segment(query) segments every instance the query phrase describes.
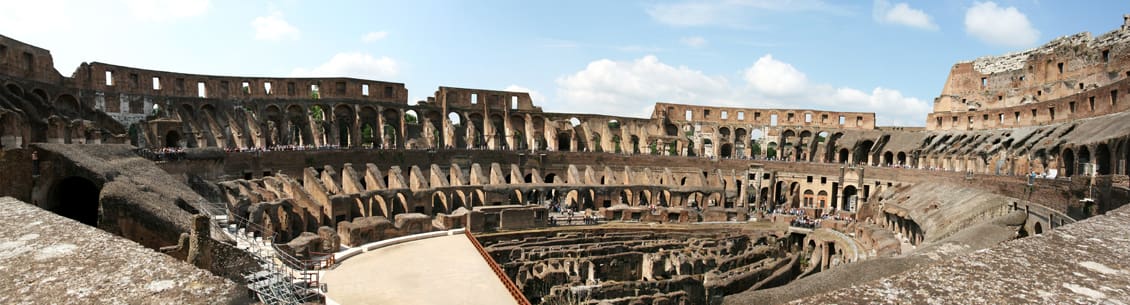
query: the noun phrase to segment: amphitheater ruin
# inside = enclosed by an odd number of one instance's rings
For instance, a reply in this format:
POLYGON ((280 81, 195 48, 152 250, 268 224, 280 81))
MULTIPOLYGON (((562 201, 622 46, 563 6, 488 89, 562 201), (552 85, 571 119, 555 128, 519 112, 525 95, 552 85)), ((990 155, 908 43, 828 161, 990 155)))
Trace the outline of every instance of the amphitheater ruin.
POLYGON ((0 35, 0 196, 0 280, 20 285, 0 285, 0 303, 316 303, 555 304, 1002 303, 1130 303, 1130 241, 1130 175, 1130 14, 1119 29, 1097 36, 1085 33, 1059 38, 1035 49, 955 63, 923 127, 877 126, 875 113, 806 109, 763 109, 657 103, 648 118, 543 111, 528 93, 440 86, 430 98, 410 104, 405 84, 352 78, 280 78, 194 75, 94 62, 81 64, 68 78, 55 70, 50 51, 0 35))

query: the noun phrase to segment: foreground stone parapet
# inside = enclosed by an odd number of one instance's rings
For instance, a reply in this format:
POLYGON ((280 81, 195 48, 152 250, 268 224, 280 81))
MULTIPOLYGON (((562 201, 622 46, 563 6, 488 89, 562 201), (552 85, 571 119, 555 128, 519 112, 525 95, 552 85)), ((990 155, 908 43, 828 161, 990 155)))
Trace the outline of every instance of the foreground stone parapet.
POLYGON ((1 197, 0 202, 0 283, 0 304, 114 304, 137 303, 164 304, 223 304, 246 303, 239 285, 123 238, 63 217, 8 197, 1 197))
POLYGON ((887 278, 810 298, 794 301, 793 304, 903 304, 911 301, 950 304, 1113 304, 1130 302, 1130 266, 1126 261, 1126 251, 1130 246, 1130 207, 1122 207, 1106 214, 1062 227, 1043 234, 1007 242, 995 247, 887 278))

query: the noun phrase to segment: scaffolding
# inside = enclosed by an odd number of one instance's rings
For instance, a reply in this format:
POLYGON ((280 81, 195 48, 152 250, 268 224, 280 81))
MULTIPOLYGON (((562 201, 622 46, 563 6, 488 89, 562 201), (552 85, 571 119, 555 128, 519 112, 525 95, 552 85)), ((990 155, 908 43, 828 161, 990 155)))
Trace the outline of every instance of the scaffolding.
POLYGON ((290 255, 276 246, 273 233, 237 215, 231 215, 223 203, 206 203, 201 205, 201 211, 210 217, 214 232, 221 232, 236 242, 236 247, 250 253, 260 269, 244 275, 249 292, 262 303, 271 305, 278 304, 282 305, 303 304, 322 301, 325 287, 320 283, 320 269, 331 266, 333 254, 314 253, 321 256, 311 260, 300 259, 290 255))

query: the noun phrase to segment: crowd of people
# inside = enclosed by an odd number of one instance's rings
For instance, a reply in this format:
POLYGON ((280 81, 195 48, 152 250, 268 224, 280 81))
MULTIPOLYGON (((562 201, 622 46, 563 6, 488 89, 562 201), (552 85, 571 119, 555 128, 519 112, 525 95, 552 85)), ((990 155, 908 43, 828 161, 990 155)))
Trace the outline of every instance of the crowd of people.
POLYGON ((135 150, 135 153, 144 158, 155 161, 173 161, 184 160, 187 155, 183 148, 169 147, 155 149, 147 149, 143 148, 135 150))
POLYGON ((338 145, 323 145, 319 146, 309 145, 276 145, 263 148, 259 147, 255 147, 233 148, 234 147, 225 148, 225 152, 231 153, 240 152, 255 152, 278 151, 294 151, 317 150, 332 150, 343 149, 338 145))
POLYGON ((833 214, 825 213, 817 217, 812 217, 808 216, 804 209, 794 208, 789 209, 775 209, 771 211, 772 214, 787 215, 796 217, 790 222, 790 226, 813 229, 818 228, 823 221, 831 220, 852 222, 856 220, 851 216, 843 216, 839 214, 833 214))

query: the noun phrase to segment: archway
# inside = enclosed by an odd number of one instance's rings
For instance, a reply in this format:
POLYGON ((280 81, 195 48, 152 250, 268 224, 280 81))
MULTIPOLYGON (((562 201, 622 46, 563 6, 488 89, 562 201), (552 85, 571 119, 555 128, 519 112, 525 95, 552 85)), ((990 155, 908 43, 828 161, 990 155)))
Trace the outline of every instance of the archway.
POLYGON ((842 204, 839 206, 845 211, 851 211, 856 204, 857 196, 857 190, 855 186, 849 185, 844 187, 842 199, 842 204))
POLYGON ((337 144, 343 147, 358 146, 357 136, 354 134, 353 127, 355 124, 356 116, 354 113, 353 108, 347 105, 339 105, 333 109, 335 120, 337 123, 337 136, 338 134, 337 144))
POLYGON ((732 157, 733 145, 729 143, 724 143, 726 144, 722 144, 721 148, 720 157, 723 158, 730 158, 732 157))
POLYGON ((1038 235, 1043 233, 1042 225, 1040 222, 1036 222, 1034 225, 1033 233, 1038 235))
POLYGON ((1062 165, 1064 169, 1064 176, 1069 177, 1073 176, 1075 172, 1075 154, 1070 148, 1062 150, 1064 151, 1061 154, 1063 160, 1062 165))
POLYGON ((841 148, 838 154, 838 159, 837 159, 839 163, 846 164, 848 161, 849 154, 849 150, 846 148, 841 148))
POLYGON ((395 219, 395 215, 406 213, 408 209, 407 201, 403 195, 404 194, 396 194, 392 200, 391 204, 392 206, 392 212, 388 217, 388 219, 395 219))
POLYGON ((80 222, 92 226, 97 226, 98 224, 100 210, 99 197, 100 189, 91 181, 81 177, 72 176, 64 179, 55 184, 48 195, 47 201, 43 208, 57 214, 80 222))
POLYGON ((443 192, 434 192, 432 198, 431 216, 437 215, 441 213, 448 213, 446 201, 446 197, 443 192))
POLYGON ((882 164, 884 166, 891 166, 893 163, 894 156, 892 152, 888 151, 887 151, 883 153, 882 164))
POLYGON ((557 137, 558 143, 558 151, 571 151, 571 134, 567 132, 560 132, 557 137))
POLYGON ((1098 175, 1109 175, 1112 173, 1112 169, 1111 154, 1109 146, 1104 143, 1097 146, 1095 152, 1095 164, 1096 170, 1098 175))
POLYGON ((470 205, 472 208, 476 206, 483 206, 485 205, 483 195, 481 190, 476 190, 471 192, 470 205))
POLYGON ((856 145, 853 156, 854 156, 853 161, 854 164, 867 165, 871 165, 871 160, 868 160, 869 154, 874 145, 874 142, 870 140, 866 140, 856 145))
POLYGON ((165 147, 174 148, 180 147, 180 143, 181 139, 179 132, 171 130, 166 133, 165 140, 165 147))
POLYGON ((906 160, 906 154, 903 152, 898 152, 896 159, 897 161, 897 165, 901 166, 905 166, 907 165, 906 160))

